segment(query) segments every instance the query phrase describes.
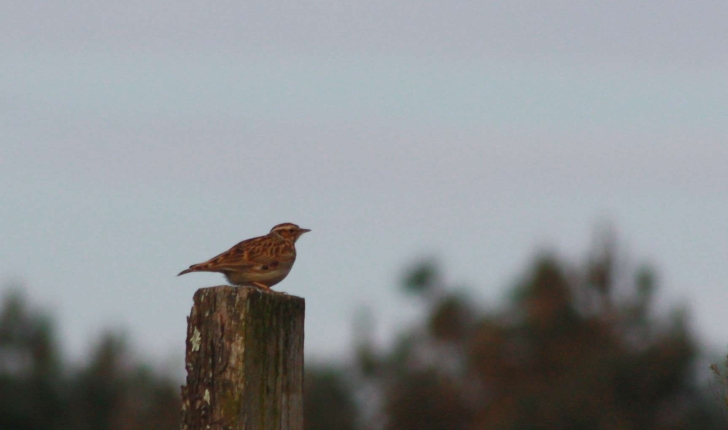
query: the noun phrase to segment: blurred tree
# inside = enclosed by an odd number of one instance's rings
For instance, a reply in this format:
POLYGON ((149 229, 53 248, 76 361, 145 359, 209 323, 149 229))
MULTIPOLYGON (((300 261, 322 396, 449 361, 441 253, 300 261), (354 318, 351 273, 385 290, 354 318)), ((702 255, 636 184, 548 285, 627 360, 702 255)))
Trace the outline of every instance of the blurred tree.
MULTIPOLYGON (((511 303, 499 312, 486 311, 449 284, 434 259, 425 260, 412 267, 402 279, 403 291, 418 299, 424 310, 422 319, 400 335, 390 351, 384 352, 373 343, 373 315, 364 314, 357 316, 356 372, 328 366, 306 367, 304 406, 307 429, 367 430, 588 429, 715 429, 724 427, 693 373, 697 347, 680 308, 665 318, 653 309, 659 281, 649 266, 632 267, 618 251, 614 237, 604 237, 581 264, 571 265, 548 253, 539 255, 511 292, 511 303)), ((133 359, 122 337, 112 333, 103 334, 85 366, 72 370, 59 357, 51 319, 27 305, 17 290, 6 295, 0 307, 0 429, 119 430, 178 429, 180 405, 178 388, 168 377, 133 359)))
POLYGON ((721 411, 721 416, 724 422, 728 425, 728 417, 727 413, 728 409, 728 355, 723 362, 722 367, 715 363, 712 363, 709 367, 713 375, 714 379, 710 384, 711 390, 715 400, 716 400, 721 411))
POLYGON ((435 260, 430 258, 419 263, 409 270, 406 274, 403 280, 403 287, 406 292, 416 295, 428 295, 435 291, 439 290, 440 275, 435 260))
POLYGON ((80 430, 130 430, 175 429, 179 427, 179 422, 181 403, 178 390, 170 378, 164 375, 157 375, 146 365, 135 363, 131 358, 123 336, 112 333, 105 333, 101 338, 88 365, 77 373, 72 385, 73 391, 70 400, 70 407, 73 412, 73 428, 80 430))
POLYGON ((346 382, 343 372, 331 367, 316 367, 308 366, 305 373, 304 406, 305 428, 312 430, 355 430, 357 412, 351 389, 346 382))
POLYGON ((92 354, 90 363, 76 375, 70 400, 73 419, 73 428, 81 430, 110 430, 122 404, 124 387, 124 379, 122 375, 127 370, 123 368, 126 353, 123 338, 112 334, 105 334, 92 354))
POLYGON ((431 260, 413 268, 404 278, 404 291, 422 293, 428 298, 426 318, 420 327, 402 335, 400 342, 389 354, 375 354, 373 346, 360 345, 358 349, 368 351, 366 367, 360 374, 380 390, 384 428, 391 429, 703 429, 721 428, 695 381, 693 366, 697 350, 681 310, 669 318, 655 316, 651 308, 656 288, 656 278, 652 270, 645 266, 634 270, 618 255, 613 236, 600 241, 583 266, 571 266, 548 254, 539 256, 525 277, 513 290, 511 305, 501 314, 474 309, 472 302, 454 293, 431 260))
POLYGON ((180 405, 178 386, 166 375, 157 375, 145 365, 132 362, 122 337, 112 334, 104 334, 92 355, 90 362, 80 369, 74 371, 60 359, 51 320, 43 313, 29 307, 18 289, 11 289, 3 299, 0 314, 0 430, 124 430, 179 429, 180 405))
POLYGON ((43 313, 29 307, 17 288, 10 288, 3 299, 0 315, 0 429, 59 429, 63 427, 65 410, 63 402, 61 365, 54 332, 49 318, 43 313))

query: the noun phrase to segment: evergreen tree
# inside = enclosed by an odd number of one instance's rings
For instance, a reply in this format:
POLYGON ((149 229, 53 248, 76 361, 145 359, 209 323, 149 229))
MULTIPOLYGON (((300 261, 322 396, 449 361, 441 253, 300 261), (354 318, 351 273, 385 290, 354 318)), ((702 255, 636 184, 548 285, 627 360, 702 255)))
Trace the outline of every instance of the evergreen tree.
POLYGON ((540 255, 512 293, 512 303, 500 313, 484 311, 446 285, 436 264, 429 260, 412 269, 403 282, 406 291, 423 299, 428 311, 420 327, 404 334, 391 353, 377 355, 373 347, 363 348, 361 374, 376 386, 383 401, 381 427, 400 430, 445 429, 702 429, 721 428, 711 404, 696 384, 694 367, 697 351, 696 342, 687 327, 685 312, 678 309, 669 317, 658 315, 652 307, 657 286, 653 272, 647 267, 631 268, 617 253, 612 240, 605 240, 583 264, 572 266, 549 254, 540 255))

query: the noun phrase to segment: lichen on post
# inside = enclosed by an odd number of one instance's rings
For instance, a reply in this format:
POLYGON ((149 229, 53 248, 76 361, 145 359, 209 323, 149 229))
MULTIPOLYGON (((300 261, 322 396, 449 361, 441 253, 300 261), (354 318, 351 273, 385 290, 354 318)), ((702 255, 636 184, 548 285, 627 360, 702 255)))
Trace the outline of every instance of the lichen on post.
POLYGON ((187 382, 182 388, 182 430, 249 430, 258 429, 303 430, 303 350, 305 301, 301 298, 274 292, 266 292, 250 287, 220 286, 200 289, 194 294, 194 302, 188 322, 186 348, 187 382))

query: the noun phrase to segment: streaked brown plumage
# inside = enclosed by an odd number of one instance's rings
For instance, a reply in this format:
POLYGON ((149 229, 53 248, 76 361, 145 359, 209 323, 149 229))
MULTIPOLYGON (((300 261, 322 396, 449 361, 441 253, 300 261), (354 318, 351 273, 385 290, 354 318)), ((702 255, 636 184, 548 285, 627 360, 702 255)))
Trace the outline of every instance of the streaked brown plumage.
POLYGON ((243 286, 254 286, 268 290, 274 285, 282 281, 289 273, 296 259, 295 241, 303 234, 310 231, 291 223, 285 223, 274 226, 268 235, 253 238, 240 242, 225 252, 205 262, 193 265, 178 274, 178 276, 192 272, 218 272, 224 274, 231 284, 243 286))

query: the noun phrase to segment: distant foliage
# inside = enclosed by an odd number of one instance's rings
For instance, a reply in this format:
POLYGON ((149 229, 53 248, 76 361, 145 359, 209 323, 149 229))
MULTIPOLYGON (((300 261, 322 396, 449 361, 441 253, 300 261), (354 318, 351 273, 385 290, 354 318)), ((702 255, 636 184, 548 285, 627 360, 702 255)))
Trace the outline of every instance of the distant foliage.
POLYGON ((439 280, 439 276, 438 269, 433 260, 429 260, 412 268, 406 275, 403 281, 403 285, 406 291, 415 294, 425 294, 433 290, 439 280))
MULTIPOLYGON (((306 367, 304 406, 306 430, 547 430, 627 429, 698 430, 725 429, 725 422, 707 390, 699 385, 694 371, 698 345, 688 326, 685 311, 679 308, 666 315, 653 309, 659 282, 650 266, 632 266, 618 251, 612 238, 605 239, 579 263, 570 264, 549 253, 538 256, 509 293, 510 303, 499 311, 487 310, 448 283, 435 260, 426 260, 412 267, 402 280, 401 287, 422 306, 422 318, 402 331, 392 347, 382 348, 373 341, 374 313, 356 318, 357 338, 353 348, 355 363, 306 367)), ((123 338, 109 334, 103 336, 82 368, 70 367, 60 356, 52 320, 29 306, 16 291, 4 297, 0 309, 0 430, 115 430, 178 429, 180 412, 179 389, 170 379, 131 359, 123 338)), ((726 402, 728 381, 725 370, 713 365, 720 400, 726 402)))
POLYGON ((306 430, 355 430, 357 411, 352 392, 345 380, 344 372, 332 367, 321 368, 317 366, 308 366, 305 375, 305 388, 304 413, 306 430))
POLYGON ((715 399, 721 404, 721 415, 725 423, 728 424, 728 355, 722 365, 722 367, 714 363, 710 365, 710 369, 715 379, 711 385, 715 399))
POLYGON ((484 311, 444 282, 440 270, 431 260, 413 268, 403 284, 405 291, 419 293, 425 300, 427 310, 420 325, 402 334, 401 339, 388 354, 377 350, 373 345, 358 347, 366 353, 360 374, 367 385, 377 387, 378 411, 364 428, 401 430, 478 429, 723 429, 705 392, 697 387, 694 365, 698 347, 687 326, 685 312, 678 309, 669 316, 661 316, 652 308, 657 279, 648 266, 633 268, 617 254, 613 240, 605 240, 581 265, 570 265, 549 254, 540 255, 512 291, 512 303, 500 312, 484 311))
POLYGON ((179 429, 180 406, 179 391, 170 378, 156 374, 147 367, 131 360, 122 338, 108 333, 101 338, 87 363, 78 370, 61 360, 52 320, 43 313, 30 307, 18 290, 12 290, 3 299, 0 315, 0 430, 126 430, 179 429))

